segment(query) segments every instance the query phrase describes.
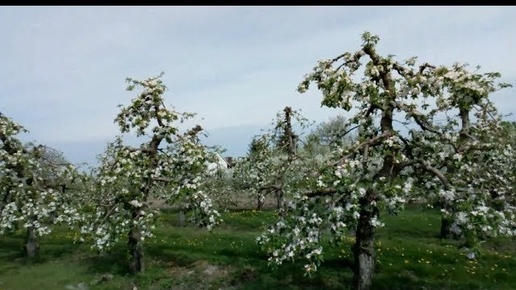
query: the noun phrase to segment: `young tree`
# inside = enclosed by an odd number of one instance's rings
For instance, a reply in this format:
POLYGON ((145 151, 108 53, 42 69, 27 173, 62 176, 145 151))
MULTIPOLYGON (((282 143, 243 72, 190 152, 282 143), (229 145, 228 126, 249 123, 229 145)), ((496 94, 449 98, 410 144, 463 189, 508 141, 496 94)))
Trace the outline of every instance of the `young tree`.
POLYGON ((317 127, 308 134, 307 138, 316 139, 320 145, 329 147, 336 146, 343 146, 352 143, 353 139, 352 133, 352 129, 348 128, 347 125, 346 119, 343 115, 338 115, 334 117, 331 117, 328 121, 320 123, 317 127))
POLYGON ((78 212, 74 191, 67 191, 63 189, 70 186, 80 177, 73 166, 62 158, 58 162, 49 154, 52 150, 44 146, 35 146, 31 144, 24 145, 16 136, 20 133, 28 131, 4 115, 0 113, 0 191, 1 195, 0 204, 0 234, 15 231, 21 224, 26 230, 26 237, 24 245, 24 253, 29 258, 37 255, 39 251, 38 237, 51 233, 51 224, 66 222, 71 226, 81 218, 78 212))
MULTIPOLYGON (((208 160, 214 160, 216 161, 208 164, 207 175, 203 177, 203 181, 200 190, 201 190, 212 199, 214 206, 220 210, 226 211, 231 207, 236 207, 239 196, 234 193, 234 189, 232 175, 233 171, 227 159, 223 158, 222 155, 226 150, 219 146, 210 146, 208 152, 208 160)), ((179 215, 180 220, 179 224, 184 225, 185 218, 181 211, 179 215)))
POLYGON ((170 204, 180 202, 198 218, 201 224, 210 229, 219 221, 219 214, 212 206, 211 199, 198 189, 207 170, 208 156, 206 148, 201 144, 198 135, 204 130, 198 125, 182 133, 179 124, 193 117, 193 113, 180 113, 165 106, 162 99, 167 87, 162 83, 161 75, 142 81, 127 79, 129 85, 127 90, 132 91, 137 88, 143 89, 125 108, 120 104, 121 110, 115 120, 122 134, 136 131, 136 137, 148 139, 138 147, 131 147, 124 144, 120 135, 109 145, 105 153, 101 158, 100 166, 96 171, 97 185, 90 206, 89 223, 82 226, 81 233, 93 236, 95 242, 93 247, 100 251, 107 250, 122 237, 126 237, 129 248, 130 259, 129 264, 131 272, 135 273, 144 271, 143 241, 152 235, 159 209, 149 207, 148 202, 150 198, 165 201, 170 204))
POLYGON ((302 163, 297 153, 299 137, 293 130, 293 121, 296 121, 304 130, 309 124, 308 120, 302 116, 299 112, 293 110, 288 106, 284 108, 282 115, 281 113, 277 113, 276 125, 272 135, 273 141, 276 145, 276 149, 278 153, 278 166, 274 172, 276 179, 275 183, 260 189, 263 190, 268 190, 272 189, 276 194, 277 204, 277 208, 280 209, 283 207, 284 197, 284 191, 283 187, 288 186, 288 181, 294 181, 296 176, 299 176, 298 172, 291 172, 292 169, 296 170, 297 166, 302 163))
POLYGON ((273 155, 274 150, 270 143, 270 138, 268 134, 254 137, 249 145, 249 149, 246 159, 237 163, 233 170, 233 184, 236 190, 243 190, 257 201, 257 210, 262 210, 265 201, 266 191, 261 189, 265 186, 266 181, 272 179, 274 164, 273 160, 269 156, 273 155))
POLYGON ((297 149, 298 137, 294 132, 292 126, 292 117, 293 113, 292 108, 287 106, 283 109, 283 114, 278 114, 278 118, 277 123, 275 128, 276 132, 275 137, 277 135, 276 148, 284 152, 289 156, 294 156, 296 149, 297 149))
MULTIPOLYGON (((69 182, 63 174, 71 163, 67 160, 62 152, 51 147, 40 144, 33 148, 38 151, 36 161, 41 169, 40 173, 40 177, 43 181, 43 186, 53 188, 60 191, 64 194, 70 189, 75 190, 74 185, 69 182)), ((77 175, 75 181, 79 181, 79 175, 77 175)))
POLYGON ((347 125, 346 118, 342 115, 338 115, 330 118, 328 121, 320 123, 307 135, 303 143, 304 143, 303 150, 313 156, 319 156, 319 159, 329 155, 331 151, 335 149, 335 147, 343 147, 350 146, 354 141, 355 138, 353 130, 357 128, 351 127, 353 128, 346 127, 347 125))
POLYGON ((271 131, 256 137, 251 142, 247 160, 238 164, 235 168, 234 173, 234 178, 244 184, 251 194, 257 197, 258 203, 258 209, 261 209, 266 195, 270 193, 275 193, 277 202, 277 207, 281 208, 283 204, 285 188, 297 184, 300 180, 305 167, 302 166, 302 159, 298 152, 297 147, 298 135, 294 133, 293 128, 294 124, 300 125, 303 130, 308 126, 308 120, 290 107, 285 107, 283 111, 278 113, 273 123, 274 127, 271 131))
POLYGON ((249 158, 254 158, 261 154, 260 153, 260 152, 265 151, 272 148, 269 148, 269 146, 268 141, 261 136, 255 136, 251 141, 248 147, 248 151, 247 156, 249 158))
POLYGON ((435 66, 426 63, 416 66, 416 57, 402 62, 397 61, 390 55, 385 57, 378 54, 376 46, 380 38, 367 32, 362 35, 363 43, 361 49, 353 53, 347 52, 333 59, 321 61, 299 86, 299 92, 305 92, 313 82, 323 94, 322 106, 357 112, 348 120, 348 126, 358 126, 357 139, 351 147, 334 149, 332 161, 321 168, 316 189, 295 192, 296 198, 285 207, 286 214, 256 240, 269 249, 271 263, 280 264, 299 255, 309 260, 304 269, 309 273, 316 270, 322 254, 321 238, 323 228, 329 227, 333 242, 338 242, 351 230, 355 231, 353 289, 370 289, 375 265, 374 241, 376 228, 384 225, 380 220, 381 209, 396 214, 413 195, 432 196, 423 190, 416 190, 416 186, 426 183, 437 191, 436 196, 447 198, 456 210, 443 213, 451 219, 457 233, 470 236, 487 235, 515 235, 515 208, 508 204, 500 209, 490 206, 489 188, 508 193, 512 189, 505 177, 507 167, 502 161, 513 155, 511 148, 499 146, 491 140, 473 138, 461 146, 460 136, 471 132, 484 136, 488 131, 499 129, 501 120, 489 98, 489 94, 508 85, 495 83, 499 73, 480 74, 467 71, 463 65, 435 66), (457 119, 450 117, 444 126, 437 126, 437 117, 469 113, 475 112, 475 121, 462 117, 459 121, 469 121, 459 131, 456 127, 457 119), (413 125, 407 135, 394 127, 397 116, 403 117, 413 125), (495 156, 489 174, 482 172, 486 156, 495 156), (327 208, 313 205, 324 201, 329 195, 336 205, 327 208), (445 146, 450 151, 439 159, 435 158, 445 146), (356 75, 360 68, 363 75, 360 80, 356 75))
POLYGON ((513 146, 516 144, 516 121, 511 121, 513 122, 508 121, 504 121, 503 120, 502 125, 505 135, 506 133, 505 138, 507 138, 508 142, 513 146))

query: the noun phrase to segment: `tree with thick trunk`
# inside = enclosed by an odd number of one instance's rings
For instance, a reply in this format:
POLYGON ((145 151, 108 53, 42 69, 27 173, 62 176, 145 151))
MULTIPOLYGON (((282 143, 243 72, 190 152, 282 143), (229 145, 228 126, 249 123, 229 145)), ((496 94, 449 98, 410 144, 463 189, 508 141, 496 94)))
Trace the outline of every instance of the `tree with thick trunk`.
POLYGON ((353 289, 371 290, 376 263, 374 242, 376 228, 382 227, 380 212, 396 214, 410 199, 423 198, 432 204, 441 202, 446 231, 472 242, 478 237, 494 235, 514 235, 516 207, 511 203, 501 207, 492 207, 492 191, 505 195, 511 190, 514 180, 509 178, 514 154, 511 148, 496 142, 502 129, 501 118, 489 98, 489 94, 508 85, 502 83, 496 84, 499 73, 485 73, 469 72, 465 65, 439 66, 423 63, 417 66, 415 57, 402 62, 396 61, 392 55, 382 56, 377 52, 378 37, 367 32, 362 35, 363 44, 357 52, 346 52, 332 59, 322 60, 298 87, 302 94, 314 82, 323 95, 322 105, 354 112, 344 127, 357 129, 355 142, 349 146, 334 149, 326 163, 322 165, 308 188, 288 188, 293 198, 286 203, 283 213, 275 224, 270 226, 257 240, 270 255, 270 263, 278 265, 298 257, 306 259, 305 272, 310 275, 319 268, 323 252, 322 237, 329 230, 331 240, 338 245, 354 229, 353 289), (473 112, 475 117, 474 122, 468 115, 473 112), (357 75, 358 71, 364 74, 360 79, 357 75), (400 123, 404 129, 394 127, 400 123), (438 122, 445 116, 444 124, 438 122))
POLYGON ((24 244, 24 252, 27 258, 32 258, 36 257, 39 253, 39 243, 36 235, 36 231, 32 227, 28 227, 26 232, 26 236, 24 244))
POLYGON ((371 221, 379 217, 379 211, 378 207, 372 205, 378 195, 375 192, 371 191, 361 198, 359 202, 361 206, 360 214, 355 235, 356 240, 353 249, 354 259, 353 270, 354 274, 353 279, 353 284, 355 289, 369 289, 372 284, 372 278, 374 273, 374 269, 376 261, 374 245, 374 240, 375 227, 371 225, 371 221))

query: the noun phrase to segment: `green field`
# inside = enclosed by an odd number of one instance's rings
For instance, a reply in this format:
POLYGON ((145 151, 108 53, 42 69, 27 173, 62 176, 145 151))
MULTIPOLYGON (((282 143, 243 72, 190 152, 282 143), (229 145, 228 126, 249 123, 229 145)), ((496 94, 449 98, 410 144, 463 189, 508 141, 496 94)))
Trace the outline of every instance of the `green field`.
MULTIPOLYGON (((118 249, 108 254, 99 255, 91 251, 86 244, 73 244, 71 234, 58 230, 41 240, 41 254, 39 258, 30 262, 21 257, 23 234, 0 237, 0 290, 17 290, 100 289, 131 289, 133 283, 139 289, 348 289, 351 282, 350 255, 351 236, 348 245, 339 249, 325 247, 325 260, 318 273, 311 278, 303 276, 302 263, 284 265, 275 271, 267 266, 267 258, 255 243, 255 238, 260 232, 262 224, 275 221, 274 212, 233 211, 222 215, 225 222, 210 233, 200 228, 175 226, 177 219, 175 211, 165 211, 162 216, 162 222, 156 233, 156 238, 146 241, 146 273, 136 276, 127 275, 125 245, 122 241, 118 249), (102 282, 102 276, 113 275, 102 282), (87 286, 80 289, 80 283, 87 286)), ((436 211, 427 209, 412 208, 395 217, 385 217, 386 227, 379 231, 377 243, 378 263, 373 289, 516 289, 516 240, 492 240, 483 244, 483 254, 476 260, 468 260, 452 241, 441 241, 438 237, 440 221, 436 211)))

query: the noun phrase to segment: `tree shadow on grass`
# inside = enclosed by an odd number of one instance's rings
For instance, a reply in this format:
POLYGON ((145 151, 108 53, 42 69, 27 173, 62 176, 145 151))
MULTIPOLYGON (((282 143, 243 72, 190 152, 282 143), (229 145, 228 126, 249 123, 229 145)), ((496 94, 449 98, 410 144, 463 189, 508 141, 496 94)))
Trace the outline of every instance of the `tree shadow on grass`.
POLYGON ((330 290, 337 289, 346 289, 344 286, 349 284, 350 280, 349 277, 344 277, 338 274, 347 270, 340 268, 338 273, 330 270, 321 268, 318 272, 314 273, 311 277, 304 275, 304 263, 300 262, 293 263, 287 262, 275 269, 268 267, 267 262, 263 263, 253 263, 253 267, 240 267, 234 274, 234 278, 233 285, 239 285, 239 289, 326 289, 330 290))
POLYGON ((114 275, 119 275, 123 276, 129 274, 128 258, 127 253, 127 245, 118 245, 111 250, 111 251, 103 253, 97 253, 93 252, 93 251, 82 260, 86 267, 86 271, 91 274, 104 274, 108 273, 114 275))
POLYGON ((73 241, 51 242, 46 242, 43 240, 40 244, 40 255, 39 257, 41 262, 46 262, 52 260, 58 259, 62 259, 71 255, 77 252, 81 252, 83 247, 79 244, 74 244, 73 241))
POLYGON ((42 264, 52 260, 62 259, 79 250, 79 247, 71 242, 57 242, 45 239, 44 238, 39 241, 40 248, 39 249, 39 253, 36 257, 30 258, 26 257, 23 250, 24 240, 22 236, 5 236, 0 239, 0 249, 3 249, 0 253, 0 260, 3 260, 14 265, 23 265, 42 264))
POLYGON ((229 244, 225 247, 217 244, 210 244, 202 246, 198 246, 194 247, 186 244, 174 244, 167 243, 165 244, 153 244, 146 247, 145 251, 148 258, 170 261, 178 265, 183 266, 193 262, 199 259, 208 260, 212 262, 223 264, 227 264, 250 260, 255 261, 267 261, 268 256, 257 247, 251 247, 247 245, 239 247, 230 247, 229 244))
POLYGON ((475 287, 466 286, 462 287, 458 285, 450 285, 445 281, 431 283, 427 280, 423 278, 417 277, 412 271, 404 270, 394 276, 392 275, 384 275, 377 273, 373 278, 373 289, 384 290, 408 290, 417 289, 440 290, 444 290, 475 289, 475 287))
POLYGON ((351 261, 343 259, 329 259, 323 262, 319 271, 311 277, 304 276, 304 260, 295 263, 287 262, 276 269, 269 267, 267 254, 258 249, 252 248, 229 248, 219 249, 214 253, 212 248, 198 247, 193 247, 186 245, 179 245, 161 244, 146 248, 147 259, 152 260, 158 259, 170 265, 181 267, 188 267, 197 261, 204 260, 216 265, 229 266, 234 270, 229 276, 229 284, 239 289, 342 289, 342 285, 350 284, 351 261))

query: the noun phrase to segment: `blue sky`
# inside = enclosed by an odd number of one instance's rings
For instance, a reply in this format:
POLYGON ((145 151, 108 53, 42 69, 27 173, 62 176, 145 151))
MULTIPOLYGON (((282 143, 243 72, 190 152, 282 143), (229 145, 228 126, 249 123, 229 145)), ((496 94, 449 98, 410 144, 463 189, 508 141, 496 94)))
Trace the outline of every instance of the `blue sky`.
MULTIPOLYGON (((209 142, 228 148, 228 155, 244 155, 251 137, 268 124, 278 111, 287 105, 302 110, 303 116, 321 122, 342 111, 320 108, 320 95, 314 90, 302 95, 296 92, 297 85, 320 59, 333 57, 345 51, 353 51, 359 48, 361 32, 369 31, 380 36, 379 51, 384 54, 394 54, 402 60, 415 55, 421 60, 436 64, 450 64, 456 61, 482 66, 484 71, 500 71, 504 81, 516 84, 516 7, 510 7, 306 7, 0 7, 0 111, 30 129, 29 139, 50 145, 62 151, 74 162, 91 161, 118 132, 113 120, 119 103, 126 103, 134 96, 125 90, 125 77, 144 79, 165 72, 164 80, 168 87, 165 103, 174 105, 178 110, 198 113, 201 125, 210 133, 209 142)), ((503 113, 516 112, 515 89, 507 89, 493 97, 503 113)))

